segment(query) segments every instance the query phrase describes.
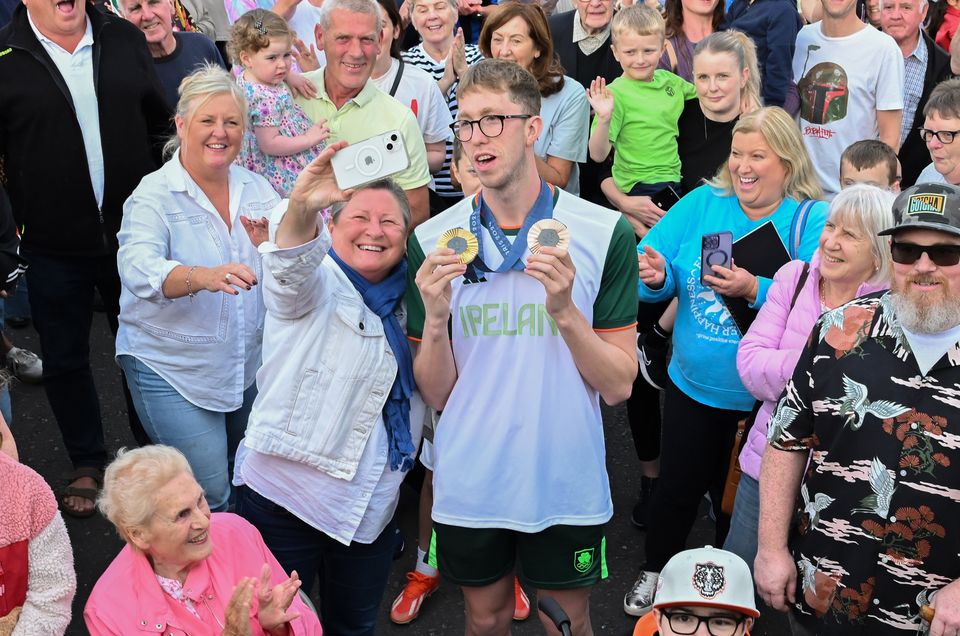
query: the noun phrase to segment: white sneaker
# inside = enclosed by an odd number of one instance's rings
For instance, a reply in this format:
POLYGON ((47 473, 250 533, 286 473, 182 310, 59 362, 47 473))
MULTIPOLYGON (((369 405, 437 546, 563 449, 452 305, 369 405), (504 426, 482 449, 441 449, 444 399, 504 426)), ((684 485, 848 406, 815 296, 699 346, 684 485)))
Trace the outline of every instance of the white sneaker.
POLYGON ((631 588, 624 597, 623 608, 628 615, 640 617, 651 611, 653 605, 659 573, 650 571, 641 571, 639 576, 631 588))
POLYGON ((42 361, 36 354, 28 350, 16 347, 12 347, 6 355, 6 363, 11 372, 21 381, 27 383, 36 384, 42 382, 42 361))

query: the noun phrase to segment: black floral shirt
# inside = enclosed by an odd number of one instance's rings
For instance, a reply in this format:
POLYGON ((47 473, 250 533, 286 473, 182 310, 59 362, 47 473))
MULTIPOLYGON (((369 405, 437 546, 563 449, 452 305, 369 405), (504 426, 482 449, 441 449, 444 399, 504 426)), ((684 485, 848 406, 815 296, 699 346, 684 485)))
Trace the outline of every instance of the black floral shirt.
POLYGON ((920 623, 918 612, 931 593, 960 577, 960 369, 960 342, 924 376, 890 307, 888 291, 864 297, 822 315, 770 422, 768 435, 771 445, 785 451, 812 451, 797 503, 790 545, 798 567, 797 618, 819 635, 870 635, 915 633, 920 623))

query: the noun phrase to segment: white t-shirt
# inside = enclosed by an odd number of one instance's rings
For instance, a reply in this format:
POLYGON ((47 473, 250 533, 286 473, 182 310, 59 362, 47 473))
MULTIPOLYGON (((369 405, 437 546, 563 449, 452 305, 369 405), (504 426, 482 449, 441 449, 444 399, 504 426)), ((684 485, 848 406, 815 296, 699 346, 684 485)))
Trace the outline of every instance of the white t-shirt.
POLYGON ((835 38, 823 35, 820 21, 802 28, 798 35, 793 62, 793 75, 798 85, 801 99, 800 129, 820 183, 830 198, 840 191, 839 176, 840 155, 850 144, 865 139, 879 139, 876 111, 903 110, 904 62, 900 49, 890 36, 867 26, 853 35, 835 38))
POLYGON ((903 332, 918 363, 922 374, 926 375, 940 359, 945 354, 952 349, 960 339, 960 325, 939 333, 931 334, 912 333, 901 325, 903 332))
POLYGON ((562 90, 541 100, 541 115, 544 127, 533 148, 536 155, 545 160, 548 155, 574 162, 565 191, 578 196, 580 191, 578 162, 586 162, 590 120, 590 106, 583 86, 572 78, 566 76, 562 90))
MULTIPOLYGON (((524 272, 512 270, 501 274, 487 273, 483 282, 466 283, 462 277, 452 281, 451 317, 452 343, 458 378, 435 429, 434 495, 433 520, 458 527, 500 528, 533 533, 558 524, 584 526, 605 523, 612 514, 599 395, 581 376, 568 346, 546 311, 544 285, 524 272)), ((633 235, 618 214, 557 190, 552 217, 566 225, 571 237, 569 252, 577 270, 572 293, 573 301, 596 330, 633 329, 636 307, 633 235)), ((416 270, 444 232, 454 227, 468 228, 475 198, 466 199, 416 228, 408 247, 410 271, 416 270)), ((422 335, 423 311, 419 296, 408 292, 408 333, 413 339, 422 335)), ((484 258, 493 269, 503 260, 487 230, 481 230, 484 258)))
POLYGON ((924 183, 946 183, 946 180, 942 174, 935 169, 935 164, 931 162, 929 165, 922 170, 916 182, 917 184, 924 183))
MULTIPOLYGON (((393 97, 413 111, 425 143, 434 143, 452 138, 452 132, 449 127, 453 120, 444 97, 436 81, 425 70, 405 62, 402 76, 396 93, 393 97)), ((389 70, 380 78, 370 78, 380 90, 388 94, 394 83, 399 66, 399 60, 393 59, 389 70)))

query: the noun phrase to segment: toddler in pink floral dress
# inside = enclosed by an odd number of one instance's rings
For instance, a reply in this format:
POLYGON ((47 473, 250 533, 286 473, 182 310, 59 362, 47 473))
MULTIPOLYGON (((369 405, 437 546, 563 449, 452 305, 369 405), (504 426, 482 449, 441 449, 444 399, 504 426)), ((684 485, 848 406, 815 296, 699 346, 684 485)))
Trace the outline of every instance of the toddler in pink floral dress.
POLYGON ((250 126, 245 135, 242 149, 235 162, 265 177, 282 197, 288 197, 298 175, 323 149, 329 132, 322 122, 313 123, 293 100, 293 96, 285 81, 291 68, 292 58, 291 52, 293 35, 285 20, 270 11, 255 9, 244 14, 233 26, 229 50, 232 59, 243 66, 243 71, 237 76, 237 81, 244 91, 249 107, 250 126))

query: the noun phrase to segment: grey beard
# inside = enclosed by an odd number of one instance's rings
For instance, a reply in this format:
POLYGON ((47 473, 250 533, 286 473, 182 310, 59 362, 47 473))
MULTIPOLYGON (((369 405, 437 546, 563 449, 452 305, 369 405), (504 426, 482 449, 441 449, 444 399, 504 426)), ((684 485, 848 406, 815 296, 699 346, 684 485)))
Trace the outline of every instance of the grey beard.
POLYGON ((901 292, 893 291, 890 296, 890 303, 900 324, 909 331, 921 334, 934 334, 943 332, 960 325, 960 298, 949 296, 943 301, 932 305, 922 305, 916 302, 901 292))

